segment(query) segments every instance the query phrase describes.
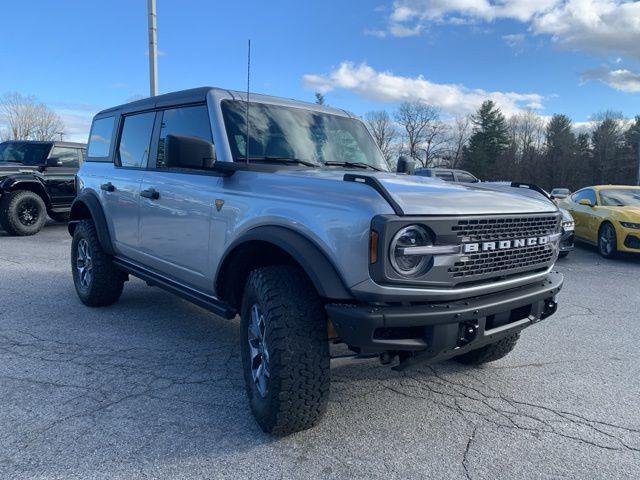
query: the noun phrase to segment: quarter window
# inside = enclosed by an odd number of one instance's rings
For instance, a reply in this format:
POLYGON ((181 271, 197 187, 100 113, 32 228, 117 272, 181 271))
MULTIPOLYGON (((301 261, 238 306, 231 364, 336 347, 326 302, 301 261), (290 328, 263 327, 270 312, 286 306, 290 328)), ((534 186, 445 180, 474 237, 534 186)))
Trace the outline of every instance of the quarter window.
POLYGON ((61 147, 53 147, 50 157, 57 159, 57 164, 59 167, 74 168, 80 167, 79 166, 80 161, 79 156, 79 150, 75 148, 61 147))
POLYGON ((119 166, 134 168, 142 168, 146 167, 148 159, 151 139, 155 118, 155 112, 147 112, 149 113, 138 114, 125 117, 118 150, 118 156, 119 166))
POLYGON ((178 166, 179 164, 178 160, 170 158, 170 152, 166 148, 168 135, 176 136, 195 137, 213 143, 207 106, 203 105, 168 109, 163 112, 159 139, 158 144, 158 151, 156 163, 156 168, 161 169, 178 166))
POLYGON ((108 157, 110 153, 110 147, 113 134, 115 117, 114 116, 94 120, 89 138, 88 153, 88 157, 108 157))
POLYGON ((453 172, 447 171, 436 171, 435 174, 436 177, 449 182, 453 182, 454 180, 453 172))

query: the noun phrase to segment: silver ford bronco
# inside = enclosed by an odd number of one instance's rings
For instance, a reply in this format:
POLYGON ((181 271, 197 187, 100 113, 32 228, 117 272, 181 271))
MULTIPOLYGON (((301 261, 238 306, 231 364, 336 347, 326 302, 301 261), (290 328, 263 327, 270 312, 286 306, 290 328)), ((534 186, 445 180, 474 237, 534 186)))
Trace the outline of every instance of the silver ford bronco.
POLYGON ((199 88, 145 99, 102 111, 93 120, 87 158, 77 175, 78 196, 71 208, 71 267, 77 294, 86 305, 96 307, 116 303, 130 274, 174 293, 228 320, 240 315, 240 343, 243 369, 250 406, 262 430, 281 435, 308 428, 320 421, 329 398, 331 344, 343 344, 356 357, 376 357, 397 369, 451 358, 469 365, 500 359, 514 348, 521 330, 553 314, 563 277, 552 270, 557 257, 562 215, 550 200, 490 186, 453 184, 438 179, 407 175, 412 163, 402 158, 398 172, 391 172, 364 123, 348 112, 315 104, 212 88, 199 88))

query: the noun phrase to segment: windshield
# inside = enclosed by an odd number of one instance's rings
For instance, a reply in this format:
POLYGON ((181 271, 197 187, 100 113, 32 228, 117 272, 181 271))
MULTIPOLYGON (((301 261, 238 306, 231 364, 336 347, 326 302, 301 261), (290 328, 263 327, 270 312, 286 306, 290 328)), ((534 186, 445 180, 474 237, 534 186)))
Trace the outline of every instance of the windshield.
POLYGON ((556 188, 558 189, 553 189, 551 193, 553 195, 569 195, 570 192, 569 189, 563 188, 556 188))
MULTIPOLYGON (((276 160, 292 159, 318 166, 324 166, 326 162, 349 163, 346 167, 356 166, 373 168, 388 171, 388 166, 364 124, 360 120, 297 108, 249 102, 249 159, 276 160)), ((246 153, 246 102, 224 100, 221 105, 229 143, 235 161, 244 161, 246 153)))
POLYGON ((0 143, 0 162, 6 162, 19 163, 25 165, 43 165, 51 147, 51 144, 41 143, 13 142, 0 143))
POLYGON ((601 201, 603 206, 621 206, 640 205, 640 188, 636 189, 611 189, 601 190, 600 193, 601 201))

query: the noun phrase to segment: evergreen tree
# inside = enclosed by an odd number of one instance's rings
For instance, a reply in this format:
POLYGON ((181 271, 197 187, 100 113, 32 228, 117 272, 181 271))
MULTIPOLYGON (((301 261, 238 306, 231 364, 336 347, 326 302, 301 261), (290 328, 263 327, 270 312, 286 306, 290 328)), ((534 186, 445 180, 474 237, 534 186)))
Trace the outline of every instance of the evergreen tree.
POLYGON ((576 167, 571 177, 571 180, 567 187, 574 191, 584 186, 590 185, 594 185, 594 179, 593 172, 591 167, 592 163, 592 154, 589 133, 583 132, 576 137, 575 158, 576 167))
POLYGON ((640 173, 639 169, 640 155, 640 115, 638 115, 625 133, 625 171, 629 171, 629 178, 628 183, 633 183, 640 184, 640 173))
POLYGON ((464 152, 464 167, 483 180, 500 179, 501 173, 497 167, 502 156, 509 146, 509 136, 507 123, 503 114, 493 101, 487 99, 472 117, 473 131, 467 147, 464 152))
POLYGON ((325 105, 325 96, 320 92, 316 92, 315 95, 315 103, 321 105, 325 105))
POLYGON ((572 130, 572 122, 565 114, 555 114, 548 123, 545 130, 545 163, 544 168, 548 179, 547 188, 564 187, 569 184, 576 168, 576 137, 572 130))

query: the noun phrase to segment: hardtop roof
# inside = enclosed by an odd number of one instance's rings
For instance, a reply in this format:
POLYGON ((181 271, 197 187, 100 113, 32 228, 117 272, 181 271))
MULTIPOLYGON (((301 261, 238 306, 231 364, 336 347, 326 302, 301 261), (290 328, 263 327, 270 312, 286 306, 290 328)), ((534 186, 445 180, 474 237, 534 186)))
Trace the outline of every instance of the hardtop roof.
MULTIPOLYGON (((199 87, 191 89, 173 92, 143 99, 113 107, 100 111, 95 117, 116 113, 131 113, 159 108, 195 103, 200 103, 206 101, 207 95, 211 92, 216 98, 246 101, 246 92, 237 91, 213 87, 199 87)), ((269 103, 290 106, 295 106, 301 108, 355 118, 353 114, 344 110, 308 102, 256 93, 251 92, 248 99, 252 102, 269 103)))

